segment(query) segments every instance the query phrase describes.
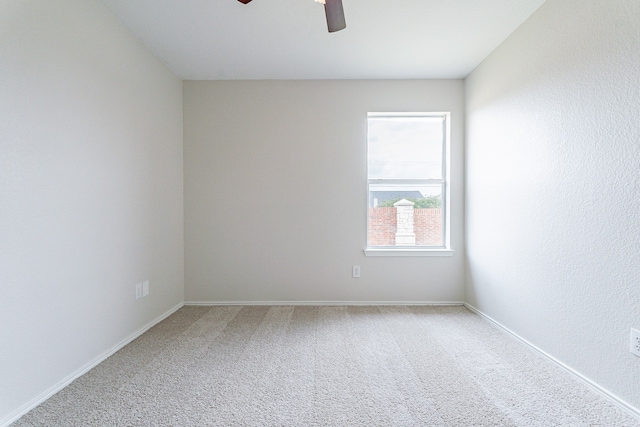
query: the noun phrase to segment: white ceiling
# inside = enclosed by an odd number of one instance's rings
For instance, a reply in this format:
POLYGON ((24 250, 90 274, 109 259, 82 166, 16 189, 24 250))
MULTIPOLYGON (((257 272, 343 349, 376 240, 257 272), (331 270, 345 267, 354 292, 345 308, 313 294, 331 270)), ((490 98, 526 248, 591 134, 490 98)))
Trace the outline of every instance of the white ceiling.
POLYGON ((328 34, 322 5, 311 0, 254 0, 245 6, 236 0, 101 0, 147 46, 181 78, 197 80, 241 79, 375 79, 464 78, 495 48, 546 0, 343 0, 347 29, 328 34))

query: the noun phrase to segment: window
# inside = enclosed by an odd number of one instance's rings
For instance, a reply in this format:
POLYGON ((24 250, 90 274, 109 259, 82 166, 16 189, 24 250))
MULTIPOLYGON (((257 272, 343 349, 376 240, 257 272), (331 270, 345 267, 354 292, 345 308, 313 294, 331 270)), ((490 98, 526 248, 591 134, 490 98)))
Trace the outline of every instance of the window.
POLYGON ((391 255, 421 252, 443 255, 449 252, 448 219, 448 155, 449 113, 368 113, 368 239, 366 255, 384 254, 391 255))

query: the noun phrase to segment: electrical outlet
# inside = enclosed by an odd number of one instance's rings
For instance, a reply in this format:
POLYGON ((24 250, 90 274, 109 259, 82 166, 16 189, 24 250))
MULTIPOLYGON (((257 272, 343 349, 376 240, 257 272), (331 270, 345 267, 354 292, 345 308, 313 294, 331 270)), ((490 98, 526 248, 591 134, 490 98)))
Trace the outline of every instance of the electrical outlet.
POLYGON ((144 297, 148 295, 149 293, 149 281, 147 280, 148 281, 144 281, 143 284, 142 296, 144 297))
POLYGON ((360 278, 361 271, 361 267, 360 266, 356 266, 354 265, 352 269, 352 277, 355 278, 360 278))
POLYGON ((136 300, 142 298, 143 294, 143 287, 142 283, 137 283, 135 286, 135 298, 136 300))
POLYGON ((630 352, 634 354, 635 355, 640 357, 640 331, 633 329, 631 329, 630 340, 630 352))

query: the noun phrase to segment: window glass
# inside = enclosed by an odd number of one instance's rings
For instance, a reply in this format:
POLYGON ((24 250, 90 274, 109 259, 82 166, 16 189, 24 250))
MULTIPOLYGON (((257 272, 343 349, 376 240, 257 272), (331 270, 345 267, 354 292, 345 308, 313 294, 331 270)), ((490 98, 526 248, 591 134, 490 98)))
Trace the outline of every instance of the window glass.
POLYGON ((442 165, 443 149, 443 119, 439 117, 370 117, 368 121, 368 155, 369 169, 368 174, 370 179, 441 179, 443 175, 442 165))
POLYGON ((446 180, 446 120, 448 116, 442 113, 413 113, 386 115, 382 113, 369 113, 368 121, 368 247, 409 247, 444 248, 446 240, 446 180))

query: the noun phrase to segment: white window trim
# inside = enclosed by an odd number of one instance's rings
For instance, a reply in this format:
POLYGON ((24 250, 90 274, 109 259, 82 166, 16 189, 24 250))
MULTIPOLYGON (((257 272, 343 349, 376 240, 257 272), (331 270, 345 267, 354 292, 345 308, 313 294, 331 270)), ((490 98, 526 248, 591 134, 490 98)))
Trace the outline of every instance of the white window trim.
MULTIPOLYGON (((443 234, 444 247, 430 247, 424 246, 410 247, 402 246, 398 247, 380 246, 369 247, 367 238, 367 246, 364 250, 365 256, 383 256, 404 257, 409 256, 432 257, 448 257, 453 256, 455 250, 451 248, 450 239, 451 216, 450 203, 451 196, 450 191, 450 146, 451 112, 370 112, 366 117, 409 117, 440 116, 444 117, 445 127, 445 135, 443 159, 443 174, 444 178, 440 180, 443 184, 444 227, 443 234)), ((367 179, 367 208, 368 210, 369 190, 369 185, 373 180, 367 179)), ((368 237, 369 221, 367 213, 367 235, 368 237)))
POLYGON ((401 256, 438 257, 449 257, 454 255, 455 250, 449 249, 419 249, 397 248, 368 248, 364 250, 365 256, 373 256, 377 257, 384 256, 401 256))

